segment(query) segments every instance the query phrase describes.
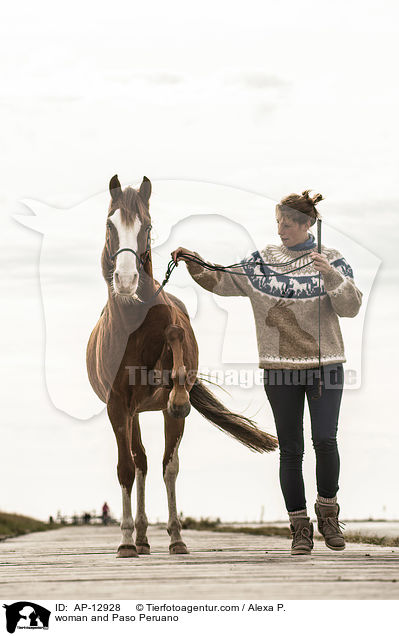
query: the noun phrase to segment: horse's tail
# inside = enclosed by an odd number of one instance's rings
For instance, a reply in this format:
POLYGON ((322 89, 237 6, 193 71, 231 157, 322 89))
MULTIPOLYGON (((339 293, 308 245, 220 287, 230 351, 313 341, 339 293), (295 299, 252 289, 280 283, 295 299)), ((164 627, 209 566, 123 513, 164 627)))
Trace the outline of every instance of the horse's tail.
POLYGON ((278 442, 276 437, 259 429, 254 421, 244 416, 231 412, 202 384, 200 380, 196 379, 190 391, 190 401, 193 407, 201 413, 206 419, 231 436, 235 438, 250 449, 259 452, 267 452, 277 449, 278 442))

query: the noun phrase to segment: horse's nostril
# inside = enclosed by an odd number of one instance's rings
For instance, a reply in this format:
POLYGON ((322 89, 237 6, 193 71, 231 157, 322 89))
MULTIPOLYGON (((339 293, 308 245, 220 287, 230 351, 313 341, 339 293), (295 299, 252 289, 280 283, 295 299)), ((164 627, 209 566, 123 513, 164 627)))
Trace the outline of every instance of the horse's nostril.
POLYGON ((119 276, 118 272, 115 272, 115 279, 116 283, 119 283, 119 276))

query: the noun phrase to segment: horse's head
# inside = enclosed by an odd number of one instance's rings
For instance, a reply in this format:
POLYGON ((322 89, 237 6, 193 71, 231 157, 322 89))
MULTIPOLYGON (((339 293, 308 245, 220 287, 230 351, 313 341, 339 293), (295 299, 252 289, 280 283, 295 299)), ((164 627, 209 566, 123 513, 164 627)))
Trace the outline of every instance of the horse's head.
POLYGON ((137 190, 131 187, 123 189, 116 174, 111 180, 109 186, 111 198, 107 220, 106 241, 102 255, 102 267, 104 278, 111 287, 115 297, 128 302, 135 302, 138 298, 138 289, 147 273, 152 279, 152 270, 150 260, 150 229, 149 200, 151 193, 151 181, 145 177, 137 190))

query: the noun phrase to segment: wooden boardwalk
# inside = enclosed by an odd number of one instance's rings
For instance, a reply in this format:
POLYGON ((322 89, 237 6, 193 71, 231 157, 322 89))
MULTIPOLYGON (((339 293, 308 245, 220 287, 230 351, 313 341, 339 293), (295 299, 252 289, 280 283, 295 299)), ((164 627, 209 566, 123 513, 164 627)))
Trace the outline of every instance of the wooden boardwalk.
POLYGON ((364 544, 349 544, 344 552, 332 552, 320 541, 316 541, 312 555, 292 557, 289 551, 290 539, 278 537, 262 537, 243 534, 185 531, 183 535, 191 551, 189 555, 169 556, 168 551, 168 538, 164 528, 156 526, 149 527, 149 538, 152 545, 152 554, 134 559, 117 559, 114 553, 120 537, 119 527, 82 526, 66 528, 23 536, 0 543, 0 599, 7 599, 150 599, 259 599, 273 600, 288 599, 399 599, 399 548, 382 547, 364 544))

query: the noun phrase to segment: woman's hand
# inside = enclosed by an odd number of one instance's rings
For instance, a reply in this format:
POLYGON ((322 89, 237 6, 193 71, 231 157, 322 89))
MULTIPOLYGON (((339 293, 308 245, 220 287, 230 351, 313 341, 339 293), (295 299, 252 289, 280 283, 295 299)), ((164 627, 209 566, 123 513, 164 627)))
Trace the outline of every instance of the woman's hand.
POLYGON ((188 260, 184 257, 189 256, 195 256, 194 252, 191 251, 183 247, 179 247, 171 253, 171 256, 177 267, 178 265, 178 261, 181 260, 188 260))
POLYGON ((327 257, 323 254, 316 252, 312 252, 308 255, 313 259, 313 264, 316 270, 320 271, 322 274, 326 274, 335 269, 328 263, 327 257))

